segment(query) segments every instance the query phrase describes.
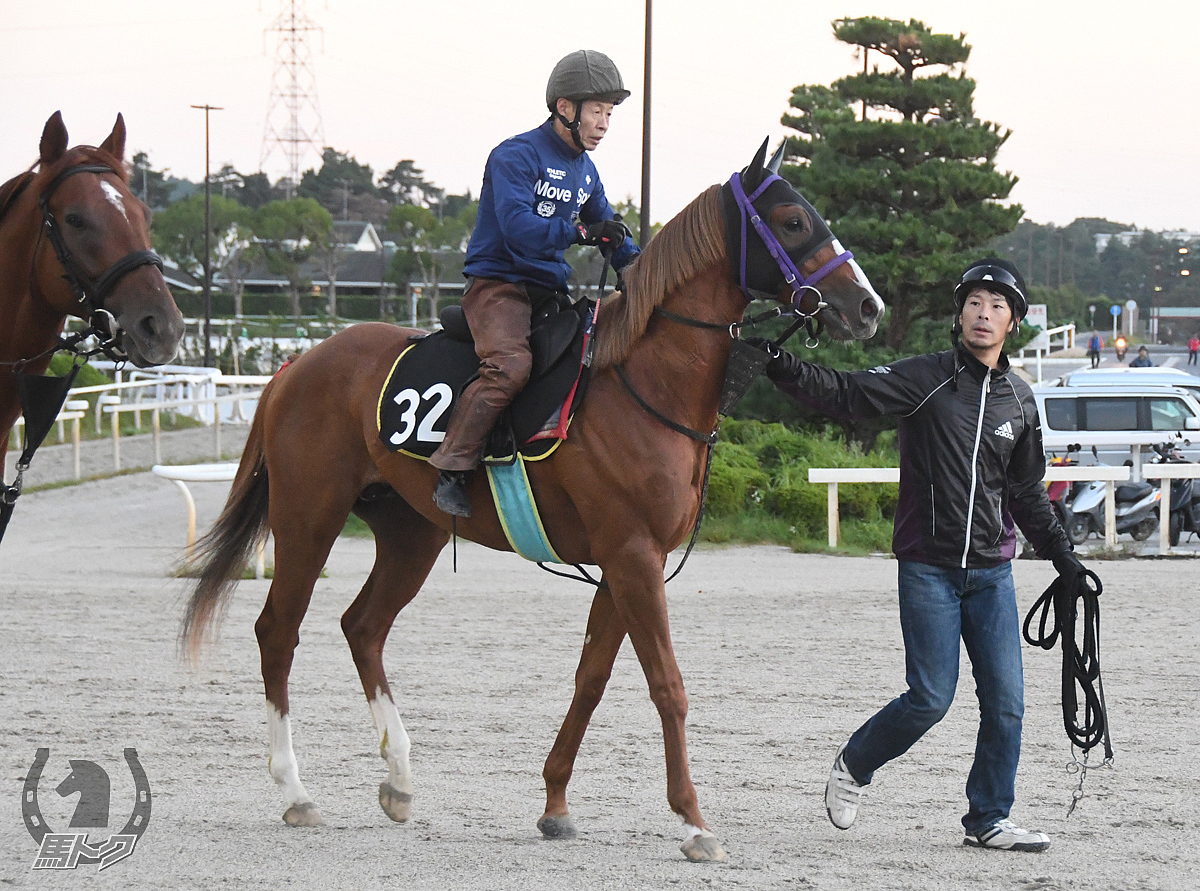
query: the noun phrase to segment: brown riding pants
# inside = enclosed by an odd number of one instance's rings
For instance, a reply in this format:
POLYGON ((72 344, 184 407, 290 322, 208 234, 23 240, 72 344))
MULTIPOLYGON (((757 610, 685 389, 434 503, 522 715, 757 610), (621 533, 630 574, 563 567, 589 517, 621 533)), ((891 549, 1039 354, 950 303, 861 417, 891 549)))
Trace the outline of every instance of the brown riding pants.
POLYGON ((478 463, 487 438, 502 413, 528 381, 533 363, 529 345, 531 308, 529 296, 523 284, 475 277, 464 294, 462 305, 481 362, 479 377, 464 390, 450 419, 444 440, 428 462, 440 470, 461 471, 473 469, 478 463))

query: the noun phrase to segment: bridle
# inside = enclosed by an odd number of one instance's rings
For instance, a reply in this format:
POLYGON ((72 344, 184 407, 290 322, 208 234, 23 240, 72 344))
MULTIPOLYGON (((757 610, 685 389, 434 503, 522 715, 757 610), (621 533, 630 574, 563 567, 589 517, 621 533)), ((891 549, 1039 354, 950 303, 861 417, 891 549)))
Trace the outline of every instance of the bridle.
MULTIPOLYGON (((716 427, 708 434, 672 420, 639 395, 620 362, 611 366, 620 382, 639 407, 665 427, 707 447, 700 496, 700 505, 686 550, 677 567, 663 582, 670 582, 682 570, 696 543, 704 515, 713 456, 722 417, 729 413, 769 358, 766 353, 741 341, 740 329, 787 313, 795 317, 795 322, 777 342, 782 345, 802 324, 809 329, 809 346, 815 346, 819 323, 814 317, 827 306, 815 284, 852 258, 852 253, 844 250, 806 278, 797 268, 835 239, 822 218, 802 196, 795 196, 810 218, 813 234, 799 249, 801 258, 794 262, 762 218, 753 203, 775 182, 783 179, 771 171, 750 196, 742 186, 740 173, 734 172, 727 184, 740 214, 740 240, 735 253, 727 218, 726 234, 730 257, 738 256, 738 285, 748 305, 756 298, 747 281, 748 225, 752 226, 792 291, 792 301, 788 308, 776 305, 772 310, 732 324, 704 321, 656 307, 653 313, 678 324, 696 328, 727 332, 732 342, 716 427), (815 304, 805 298, 815 294, 815 304)), ((604 579, 595 579, 580 565, 576 565, 579 576, 559 572, 539 562, 539 567, 554 574, 604 588, 604 579)), ((599 292, 603 294, 604 273, 599 292)))
POLYGON ((116 261, 94 279, 82 269, 65 242, 59 224, 49 206, 50 200, 63 181, 76 174, 87 173, 120 175, 110 167, 103 165, 77 165, 61 171, 42 192, 38 200, 43 220, 31 258, 30 289, 37 288, 36 263, 43 236, 49 241, 64 272, 63 276, 88 321, 88 328, 67 336, 58 335, 53 346, 33 357, 0 363, 11 368, 16 378, 23 412, 26 418, 26 445, 17 462, 14 483, 6 485, 0 477, 0 540, 4 534, 23 485, 23 475, 62 405, 81 362, 90 356, 102 353, 119 364, 129 358, 119 344, 120 329, 114 315, 103 306, 119 281, 132 270, 148 265, 163 269, 162 259, 152 250, 133 251, 116 261), (25 373, 21 370, 29 364, 60 351, 68 351, 77 358, 69 372, 62 378, 25 373), (94 335, 99 343, 92 349, 83 348, 82 342, 94 335))
MULTIPOLYGON (((795 199, 808 215, 812 229, 809 239, 797 249, 799 259, 794 261, 773 233, 754 204, 774 182, 787 182, 776 173, 765 171, 766 175, 757 188, 748 196, 742 184, 740 171, 733 173, 726 185, 739 214, 738 246, 728 245, 730 257, 737 256, 738 285, 748 305, 756 298, 747 278, 748 239, 749 227, 753 229, 776 264, 786 283, 792 290, 792 300, 788 309, 778 305, 764 313, 729 325, 692 318, 655 306, 654 314, 689 327, 727 331, 735 346, 739 345, 740 329, 787 313, 795 317, 794 323, 776 342, 781 345, 801 326, 807 326, 810 346, 815 346, 820 324, 815 317, 827 305, 816 285, 834 270, 852 259, 853 253, 843 250, 807 277, 797 268, 830 243, 840 246, 820 215, 801 195, 795 195, 795 199)), ((620 364, 615 364, 614 370, 623 385, 641 408, 672 430, 711 447, 716 440, 717 428, 708 434, 687 427, 672 420, 650 405, 634 388, 620 364)), ((727 241, 735 229, 727 225, 727 241)), ((723 398, 723 409, 729 401, 723 398)))
MULTIPOLYGON (((105 303, 118 283, 125 275, 142 266, 152 265, 163 271, 163 260, 152 250, 133 251, 117 260, 94 279, 82 269, 64 240, 61 228, 49 205, 54 194, 67 178, 82 173, 109 174, 120 177, 111 167, 103 165, 79 165, 62 170, 42 192, 38 200, 43 219, 31 264, 35 264, 42 235, 49 241, 64 272, 63 276, 82 310, 81 315, 88 320, 88 329, 65 338, 61 337, 50 352, 65 350, 84 356, 103 353, 115 361, 125 361, 128 357, 118 344, 121 331, 112 313, 105 307, 105 303), (94 334, 99 342, 96 349, 89 351, 81 350, 79 343, 94 334)), ((36 287, 36 273, 31 267, 31 287, 36 287)))
POLYGON ((792 304, 795 313, 809 319, 827 306, 815 285, 838 267, 852 259, 852 252, 844 250, 806 278, 797 268, 823 247, 833 241, 834 237, 817 212, 802 196, 796 196, 808 215, 813 229, 812 237, 799 249, 803 252, 799 260, 794 262, 754 206, 754 202, 776 181, 784 181, 782 177, 774 173, 767 175, 751 195, 746 194, 739 172, 734 172, 728 183, 740 215, 740 242, 738 252, 739 285, 748 303, 755 299, 747 281, 748 223, 752 226, 777 265, 787 284, 793 291, 792 304), (812 292, 816 298, 816 307, 809 311, 803 306, 806 292, 812 292))

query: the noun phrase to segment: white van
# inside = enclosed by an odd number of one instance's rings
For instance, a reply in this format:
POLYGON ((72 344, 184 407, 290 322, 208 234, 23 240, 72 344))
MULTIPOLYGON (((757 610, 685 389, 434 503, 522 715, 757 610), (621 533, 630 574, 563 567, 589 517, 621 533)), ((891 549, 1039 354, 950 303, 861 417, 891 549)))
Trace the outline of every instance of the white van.
POLYGON ((1193 391, 1180 386, 1091 386, 1039 387, 1033 390, 1042 422, 1044 446, 1047 452, 1062 452, 1070 445, 1078 445, 1083 448, 1149 446, 1168 441, 1200 439, 1200 402, 1193 391))
POLYGON ((1134 368, 1121 366, 1113 368, 1085 369, 1069 373, 1062 378, 1058 385, 1069 387, 1101 387, 1116 386, 1123 387, 1132 386, 1143 387, 1154 386, 1181 387, 1187 389, 1195 396, 1200 399, 1200 376, 1193 375, 1181 369, 1170 367, 1134 368))

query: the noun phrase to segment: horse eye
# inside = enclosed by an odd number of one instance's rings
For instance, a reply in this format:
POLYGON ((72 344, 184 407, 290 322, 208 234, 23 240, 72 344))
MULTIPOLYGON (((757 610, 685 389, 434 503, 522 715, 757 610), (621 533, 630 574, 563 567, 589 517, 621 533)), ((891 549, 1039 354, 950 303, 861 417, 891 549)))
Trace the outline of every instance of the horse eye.
POLYGON ((73 228, 78 229, 83 229, 86 227, 86 223, 81 215, 74 213, 68 213, 64 218, 66 223, 73 228))
POLYGON ((785 222, 784 227, 788 232, 793 233, 803 230, 803 222, 800 218, 794 217, 785 222))

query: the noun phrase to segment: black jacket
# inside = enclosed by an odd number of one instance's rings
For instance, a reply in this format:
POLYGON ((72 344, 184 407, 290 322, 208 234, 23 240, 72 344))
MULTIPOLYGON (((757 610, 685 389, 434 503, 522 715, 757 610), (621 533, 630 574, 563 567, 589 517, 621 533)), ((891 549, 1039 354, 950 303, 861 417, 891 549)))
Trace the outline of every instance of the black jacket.
POLYGON ((1002 355, 999 369, 990 370, 962 346, 954 350, 914 357, 861 372, 842 372, 794 359, 786 371, 775 375, 778 387, 800 401, 831 415, 855 417, 898 416, 901 475, 892 549, 898 558, 935 565, 985 569, 1012 559, 1015 553, 1014 519, 1041 557, 1050 559, 1072 548, 1054 514, 1044 484, 1045 461, 1037 406, 1028 384, 1008 372, 1008 359, 1002 355))

